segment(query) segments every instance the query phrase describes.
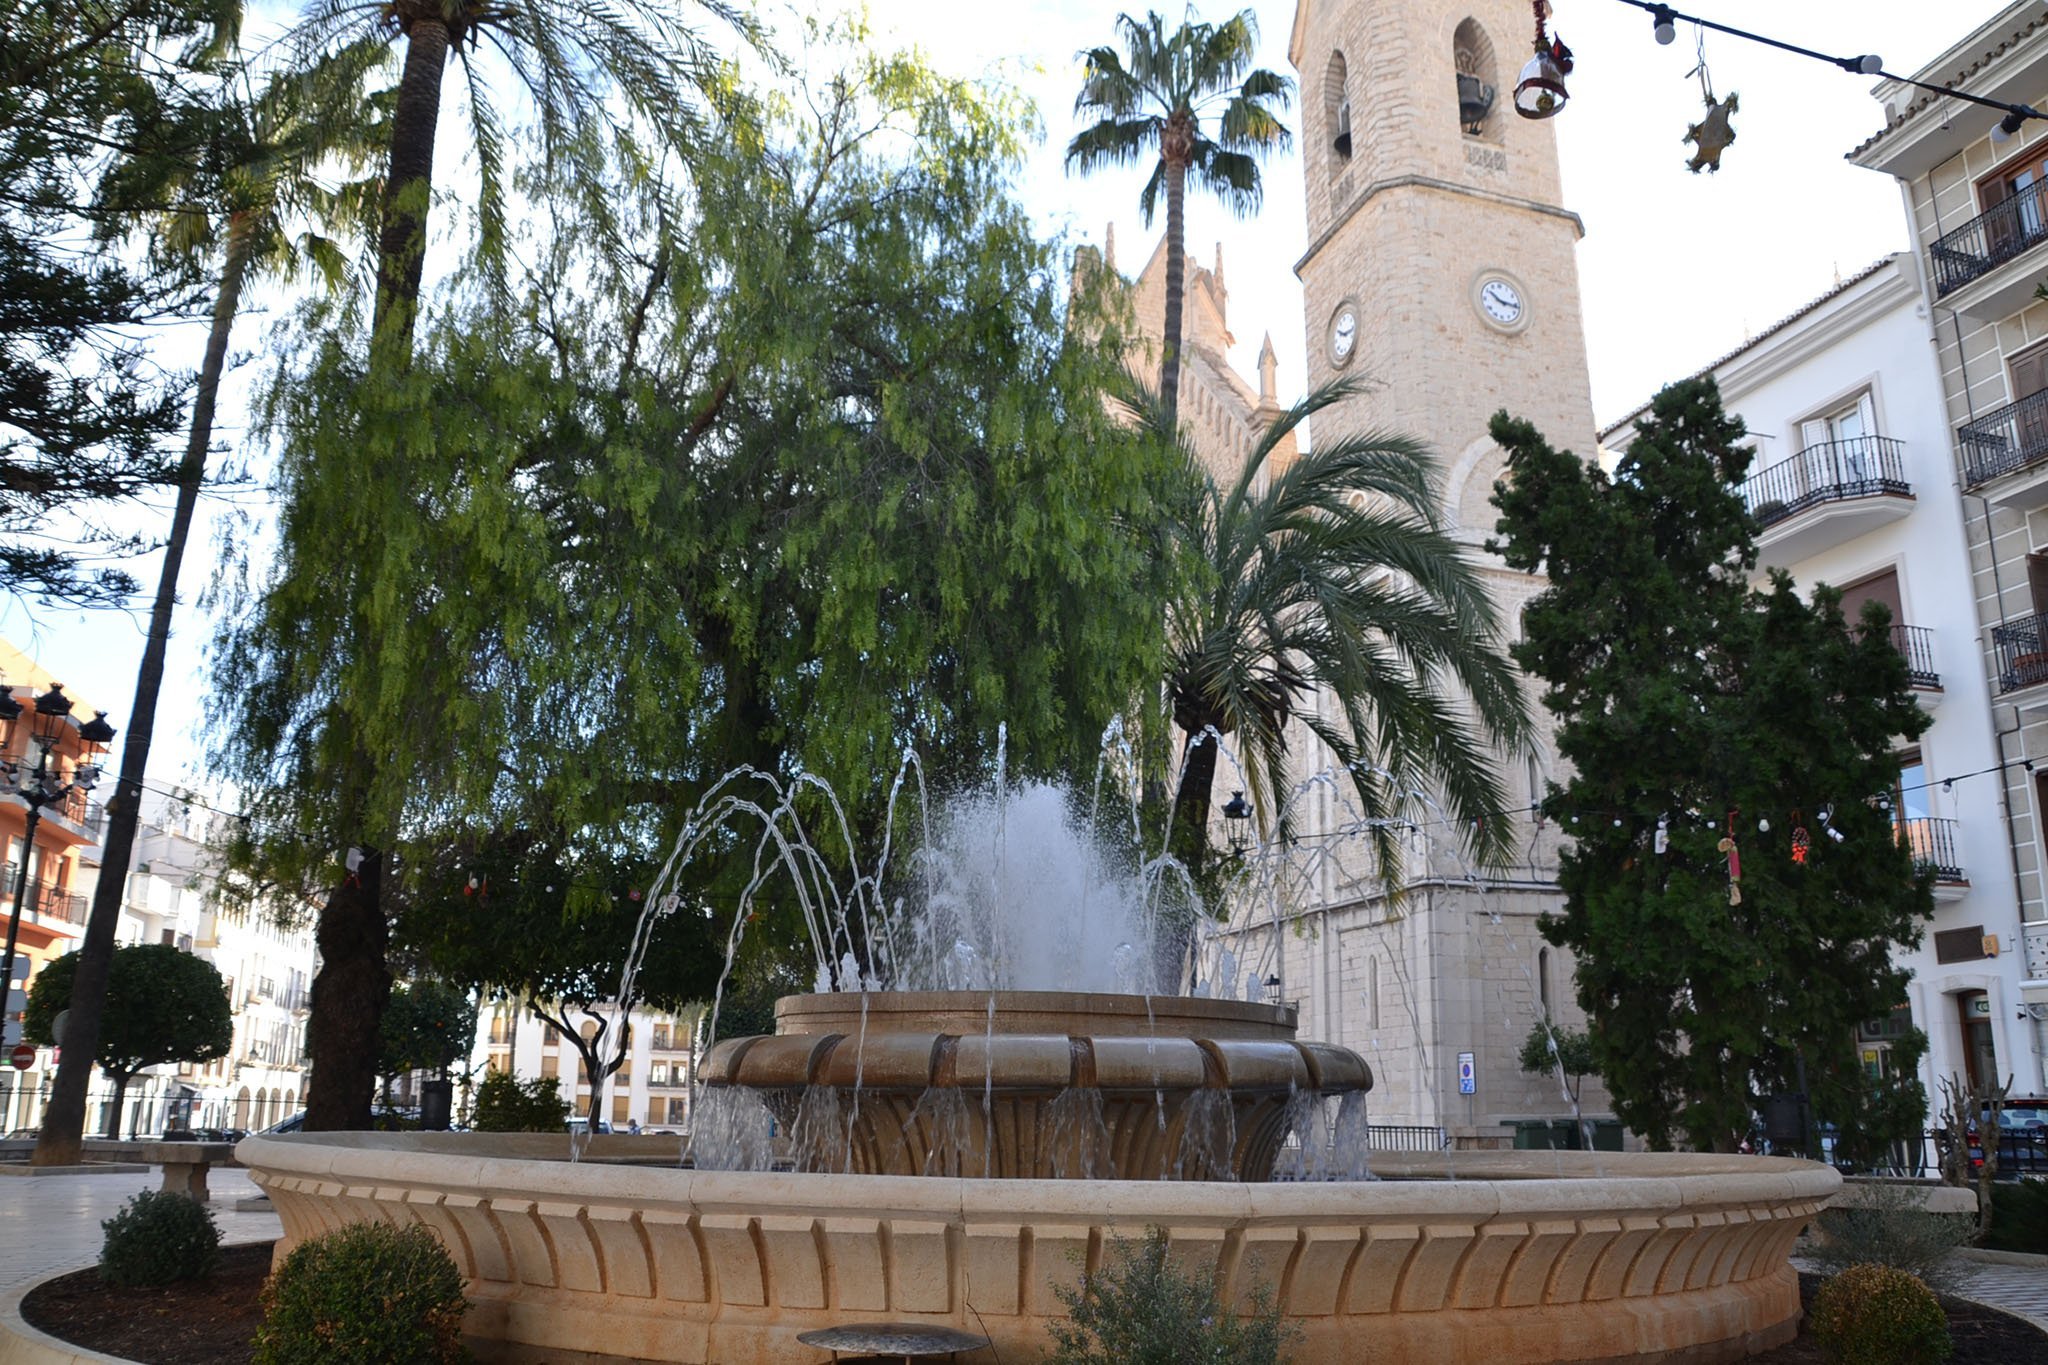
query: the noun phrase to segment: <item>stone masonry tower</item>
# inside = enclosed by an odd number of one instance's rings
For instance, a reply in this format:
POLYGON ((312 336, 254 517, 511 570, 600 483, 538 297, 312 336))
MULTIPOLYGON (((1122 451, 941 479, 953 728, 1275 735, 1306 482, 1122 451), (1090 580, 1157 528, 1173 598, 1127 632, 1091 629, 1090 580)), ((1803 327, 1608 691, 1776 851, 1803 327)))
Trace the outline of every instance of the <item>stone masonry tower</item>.
MULTIPOLYGON (((1514 114, 1512 87, 1530 53, 1535 21, 1528 0, 1299 0, 1288 52, 1300 78, 1308 250, 1296 268, 1304 286, 1309 383, 1356 375, 1365 390, 1315 419, 1309 443, 1334 431, 1391 431, 1422 438, 1442 466, 1446 519, 1480 564, 1509 636, 1542 580, 1510 570, 1480 549, 1496 519, 1488 500, 1504 463, 1486 430, 1500 408, 1531 419, 1556 443, 1590 457, 1595 441, 1574 255, 1582 224, 1562 206, 1553 126, 1514 114)), ((1299 847, 1325 849, 1287 905, 1248 911, 1230 937, 1239 962, 1252 961, 1271 992, 1301 1008, 1303 1032, 1360 1049, 1375 1070, 1372 1120, 1466 1146, 1505 1146, 1520 1123, 1569 1113, 1555 1078, 1522 1073, 1516 1055, 1535 1022, 1546 1015, 1560 1028, 1581 1027, 1567 955, 1542 943, 1536 918, 1561 906, 1555 882, 1559 831, 1536 820, 1532 809, 1557 761, 1540 706, 1536 752, 1500 756, 1508 802, 1518 807, 1516 867, 1478 870, 1464 863, 1461 830, 1427 817, 1410 833, 1403 885, 1390 889, 1363 858, 1329 783, 1308 796, 1299 847)), ((1590 1078, 1580 1096, 1589 1119, 1608 1111, 1607 1098, 1590 1078)), ((1300 763, 1310 773, 1328 760, 1303 730, 1300 763)))
POLYGON ((1561 201, 1553 123, 1523 119, 1512 110, 1513 84, 1531 49, 1535 21, 1527 0, 1299 0, 1288 53, 1299 74, 1308 249, 1296 269, 1304 285, 1310 382, 1357 374, 1372 384, 1371 392, 1332 414, 1338 425, 1399 430, 1429 441, 1445 468, 1450 516, 1483 540, 1494 516, 1486 504, 1499 461, 1486 438, 1486 422, 1500 407, 1533 420, 1556 443, 1590 454, 1595 436, 1573 253, 1583 227, 1561 201))

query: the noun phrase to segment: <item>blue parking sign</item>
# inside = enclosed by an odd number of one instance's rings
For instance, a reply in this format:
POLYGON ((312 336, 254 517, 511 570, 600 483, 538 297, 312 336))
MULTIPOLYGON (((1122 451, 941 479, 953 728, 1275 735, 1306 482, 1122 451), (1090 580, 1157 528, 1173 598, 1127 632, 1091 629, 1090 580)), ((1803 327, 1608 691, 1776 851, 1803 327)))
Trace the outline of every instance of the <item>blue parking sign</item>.
POLYGON ((1466 1095, 1476 1094, 1476 1070, 1473 1052, 1460 1052, 1458 1056, 1457 1068, 1459 1093, 1466 1095))

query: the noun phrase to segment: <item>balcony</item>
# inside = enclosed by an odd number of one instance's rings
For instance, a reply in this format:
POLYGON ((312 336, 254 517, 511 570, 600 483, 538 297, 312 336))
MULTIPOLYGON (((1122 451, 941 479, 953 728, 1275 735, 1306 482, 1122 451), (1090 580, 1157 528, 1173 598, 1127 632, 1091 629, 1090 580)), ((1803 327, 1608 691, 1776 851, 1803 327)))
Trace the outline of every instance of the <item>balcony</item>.
POLYGON ((2026 690, 2048 682, 2048 616, 2035 614, 2008 621, 1992 627, 1991 633, 1997 671, 1996 683, 2000 695, 2026 690))
POLYGON ((1942 818, 1916 818, 1899 821, 1896 827, 1899 842, 1910 850, 1915 867, 1932 870, 1935 880, 1935 896, 1937 900, 1956 900, 1968 887, 1968 879, 1961 864, 1957 843, 1957 820, 1942 818))
POLYGON ((2048 203, 2042 202, 2043 185, 2030 185, 1937 240, 1930 248, 1930 267, 1937 296, 1949 301, 1958 311, 1992 320, 2017 311, 2031 297, 2038 273, 2034 263, 2011 270, 2002 269, 2048 240, 2048 203))
MULTIPOLYGON (((1893 646, 1907 662, 1910 685, 1924 694, 1940 694, 1943 688, 1935 662, 1932 629, 1925 627, 1896 624, 1891 627, 1893 646)), ((1922 695, 1923 704, 1928 704, 1934 699, 1932 695, 1922 695)))
POLYGON ((2048 922, 2023 924, 2022 933, 2022 946, 2024 957, 2024 978, 2021 984, 2023 1003, 2048 1005, 2048 922))
POLYGON ((1764 563, 1789 565, 1906 516, 1915 500, 1905 475, 1903 443, 1891 438, 1870 436, 1816 444, 1747 478, 1742 487, 1744 501, 1762 528, 1758 543, 1764 563))
MULTIPOLYGON (((2048 390, 2004 406, 1958 428, 1957 435, 1964 488, 1974 490, 1990 482, 2048 464, 2048 390)), ((2006 490, 2004 496, 1992 498, 1996 502, 2012 501, 2015 490, 2006 490)))
MULTIPOLYGON (((89 905, 85 896, 71 894, 54 885, 31 879, 25 885, 23 897, 24 910, 42 923, 60 923, 81 927, 85 924, 89 911, 89 905)), ((0 893, 11 907, 20 865, 11 863, 0 866, 0 893)))

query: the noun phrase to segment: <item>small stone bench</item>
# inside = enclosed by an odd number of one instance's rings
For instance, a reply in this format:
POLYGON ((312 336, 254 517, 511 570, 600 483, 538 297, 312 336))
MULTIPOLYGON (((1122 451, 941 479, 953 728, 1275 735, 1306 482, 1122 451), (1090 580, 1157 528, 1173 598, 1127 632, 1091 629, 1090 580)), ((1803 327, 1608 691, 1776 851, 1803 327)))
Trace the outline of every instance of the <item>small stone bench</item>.
MULTIPOLYGON (((234 1143, 148 1140, 131 1141, 89 1138, 83 1144, 86 1165, 63 1168, 32 1168, 41 1172, 54 1173, 118 1169, 136 1164, 162 1167, 163 1176, 162 1190, 184 1194, 204 1203, 211 1199, 206 1177, 213 1166, 234 1166, 234 1143)), ((32 1140, 10 1140, 0 1143, 0 1161, 26 1163, 32 1155, 35 1144, 32 1140)))

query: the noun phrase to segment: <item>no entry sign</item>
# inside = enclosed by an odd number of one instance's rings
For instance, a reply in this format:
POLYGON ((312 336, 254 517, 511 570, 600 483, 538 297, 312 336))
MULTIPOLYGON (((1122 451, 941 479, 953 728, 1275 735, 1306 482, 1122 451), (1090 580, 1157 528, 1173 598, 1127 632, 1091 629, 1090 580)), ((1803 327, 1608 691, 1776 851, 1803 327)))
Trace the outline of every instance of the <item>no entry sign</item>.
POLYGON ((36 1048, 26 1043, 16 1044, 9 1054, 9 1060, 17 1070, 27 1070, 34 1065, 36 1058, 36 1048))

